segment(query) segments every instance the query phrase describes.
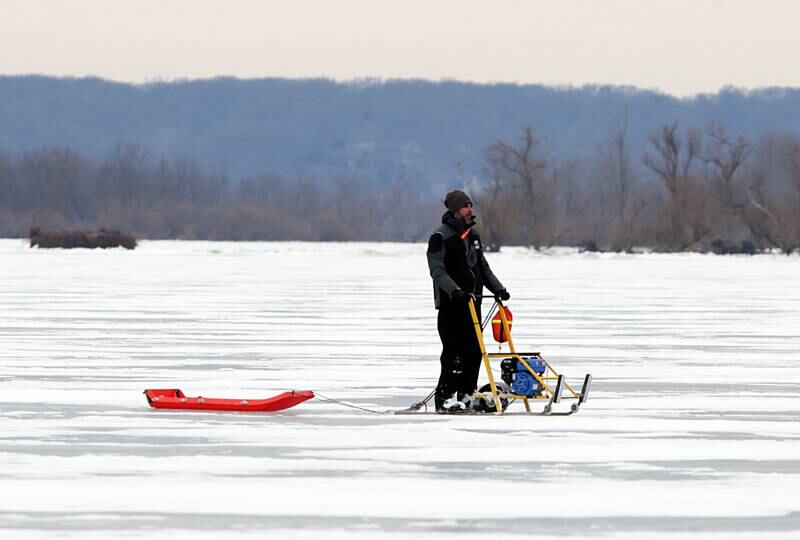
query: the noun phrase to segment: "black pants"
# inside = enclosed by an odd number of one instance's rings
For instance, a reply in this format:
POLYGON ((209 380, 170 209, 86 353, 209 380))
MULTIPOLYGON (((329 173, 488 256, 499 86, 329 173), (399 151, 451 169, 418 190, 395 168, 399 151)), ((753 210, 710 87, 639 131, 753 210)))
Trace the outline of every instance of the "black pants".
MULTIPOLYGON (((475 391, 479 375, 482 357, 473 322, 467 304, 455 304, 441 307, 438 313, 437 327, 443 347, 440 359, 441 367, 440 375, 435 394, 435 407, 440 410, 445 401, 457 393, 461 396, 465 394, 471 394, 475 391)), ((480 321, 480 306, 475 307, 480 321)))

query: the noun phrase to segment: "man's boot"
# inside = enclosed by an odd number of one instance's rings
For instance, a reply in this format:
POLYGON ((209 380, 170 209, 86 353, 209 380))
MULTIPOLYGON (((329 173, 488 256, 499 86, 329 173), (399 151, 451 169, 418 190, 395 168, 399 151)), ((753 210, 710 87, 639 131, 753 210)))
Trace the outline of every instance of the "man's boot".
POLYGON ((443 403, 441 409, 437 407, 437 413, 444 414, 467 414, 473 412, 473 396, 456 392, 452 394, 452 396, 443 403))

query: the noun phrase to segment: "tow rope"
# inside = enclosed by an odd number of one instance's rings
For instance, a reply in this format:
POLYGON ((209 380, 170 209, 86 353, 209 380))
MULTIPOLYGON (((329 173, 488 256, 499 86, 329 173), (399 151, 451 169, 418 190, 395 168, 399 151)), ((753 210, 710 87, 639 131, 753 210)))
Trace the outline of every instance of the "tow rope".
POLYGON ((362 407, 348 403, 343 401, 328 397, 314 390, 315 397, 320 398, 325 401, 335 404, 359 410, 376 414, 387 414, 393 411, 379 411, 362 407))

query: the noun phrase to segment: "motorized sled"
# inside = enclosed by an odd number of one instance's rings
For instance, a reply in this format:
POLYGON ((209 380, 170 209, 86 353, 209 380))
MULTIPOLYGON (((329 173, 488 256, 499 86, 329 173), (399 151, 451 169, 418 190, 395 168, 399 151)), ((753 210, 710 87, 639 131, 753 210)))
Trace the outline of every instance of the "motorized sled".
POLYGON ((485 319, 487 323, 491 317, 493 338, 500 344, 501 350, 495 354, 487 351, 483 337, 484 324, 479 320, 473 299, 469 300, 469 309, 482 355, 488 383, 480 388, 473 396, 473 411, 502 414, 511 403, 518 400, 522 402, 526 413, 531 414, 562 416, 577 413, 587 400, 592 380, 592 374, 585 375, 581 391, 577 392, 566 380, 539 352, 517 352, 511 336, 512 316, 510 311, 501 300, 495 297, 495 302, 485 319), (496 380, 492 368, 492 361, 500 360, 501 376, 500 381, 496 380), (563 401, 573 401, 567 411, 555 411, 553 407, 563 401), (530 404, 538 400, 546 403, 541 411, 533 411, 530 404), (503 344, 506 344, 508 351, 502 352, 503 344))

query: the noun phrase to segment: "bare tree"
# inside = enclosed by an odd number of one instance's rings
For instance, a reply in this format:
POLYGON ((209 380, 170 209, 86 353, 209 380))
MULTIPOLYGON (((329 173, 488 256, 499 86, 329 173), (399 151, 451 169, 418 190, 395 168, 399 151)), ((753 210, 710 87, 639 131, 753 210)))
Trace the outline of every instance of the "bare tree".
POLYGON ((541 143, 530 127, 525 127, 518 143, 514 145, 500 140, 491 145, 488 150, 486 160, 489 171, 489 176, 496 185, 509 185, 515 192, 513 203, 506 211, 512 212, 522 233, 523 242, 537 248, 544 244, 552 231, 545 231, 546 221, 551 218, 554 210, 554 200, 552 187, 545 177, 547 162, 540 154, 541 143))
POLYGON ((566 244, 576 244, 575 236, 585 236, 585 232, 581 231, 586 220, 584 214, 589 203, 581 193, 582 186, 579 179, 579 160, 572 158, 559 161, 551 160, 549 168, 548 182, 544 184, 546 189, 545 193, 551 202, 548 206, 549 210, 546 214, 549 232, 546 238, 547 245, 566 244))
POLYGON ((610 186, 611 193, 610 224, 611 249, 615 251, 622 251, 631 252, 634 246, 634 224, 643 206, 642 201, 638 204, 633 204, 635 183, 635 178, 628 134, 628 110, 626 109, 623 119, 620 123, 609 135, 609 139, 601 151, 605 182, 610 186))
POLYGON ((800 250, 800 139, 796 136, 792 136, 788 142, 786 154, 786 169, 789 175, 788 190, 788 195, 786 199, 786 209, 785 213, 787 222, 786 245, 783 250, 788 254, 795 250, 800 250))
POLYGON ((0 151, 0 208, 12 208, 18 204, 18 182, 16 176, 16 170, 12 156, 1 150, 0 151))
POLYGON ((517 221, 515 217, 515 209, 513 187, 496 171, 488 171, 488 181, 475 192, 474 197, 478 209, 484 246, 487 251, 498 251, 512 239, 517 221))
POLYGON ((741 135, 736 137, 729 134, 723 125, 712 122, 705 131, 707 141, 702 158, 706 165, 706 176, 720 210, 721 217, 718 231, 728 239, 732 239, 741 234, 739 230, 742 224, 742 214, 748 202, 744 187, 738 177, 742 166, 746 161, 751 151, 751 143, 741 135))
POLYGON ((142 145, 133 143, 121 143, 115 145, 108 159, 101 168, 101 175, 105 181, 104 192, 112 196, 121 203, 123 207, 130 208, 137 202, 140 193, 148 176, 148 169, 150 164, 149 153, 142 145))
POLYGON ((773 247, 789 255, 800 248, 800 141, 795 137, 778 138, 772 135, 763 139, 759 147, 756 161, 748 172, 748 184, 747 189, 748 205, 743 212, 744 221, 754 239, 761 248, 773 247))
POLYGON ((645 153, 643 160, 644 165, 656 174, 663 183, 666 193, 664 208, 665 223, 661 242, 666 249, 680 251, 690 248, 708 236, 710 229, 707 213, 708 201, 704 186, 694 175, 693 168, 700 155, 702 148, 702 135, 693 129, 686 133, 685 138, 680 135, 677 122, 665 125, 656 133, 649 137, 651 151, 645 153))
POLYGON ((49 209, 62 215, 66 219, 78 222, 92 217, 95 204, 92 180, 93 172, 82 156, 68 149, 62 148, 46 148, 24 152, 20 159, 15 176, 18 183, 17 188, 13 190, 18 204, 25 208, 49 209))

